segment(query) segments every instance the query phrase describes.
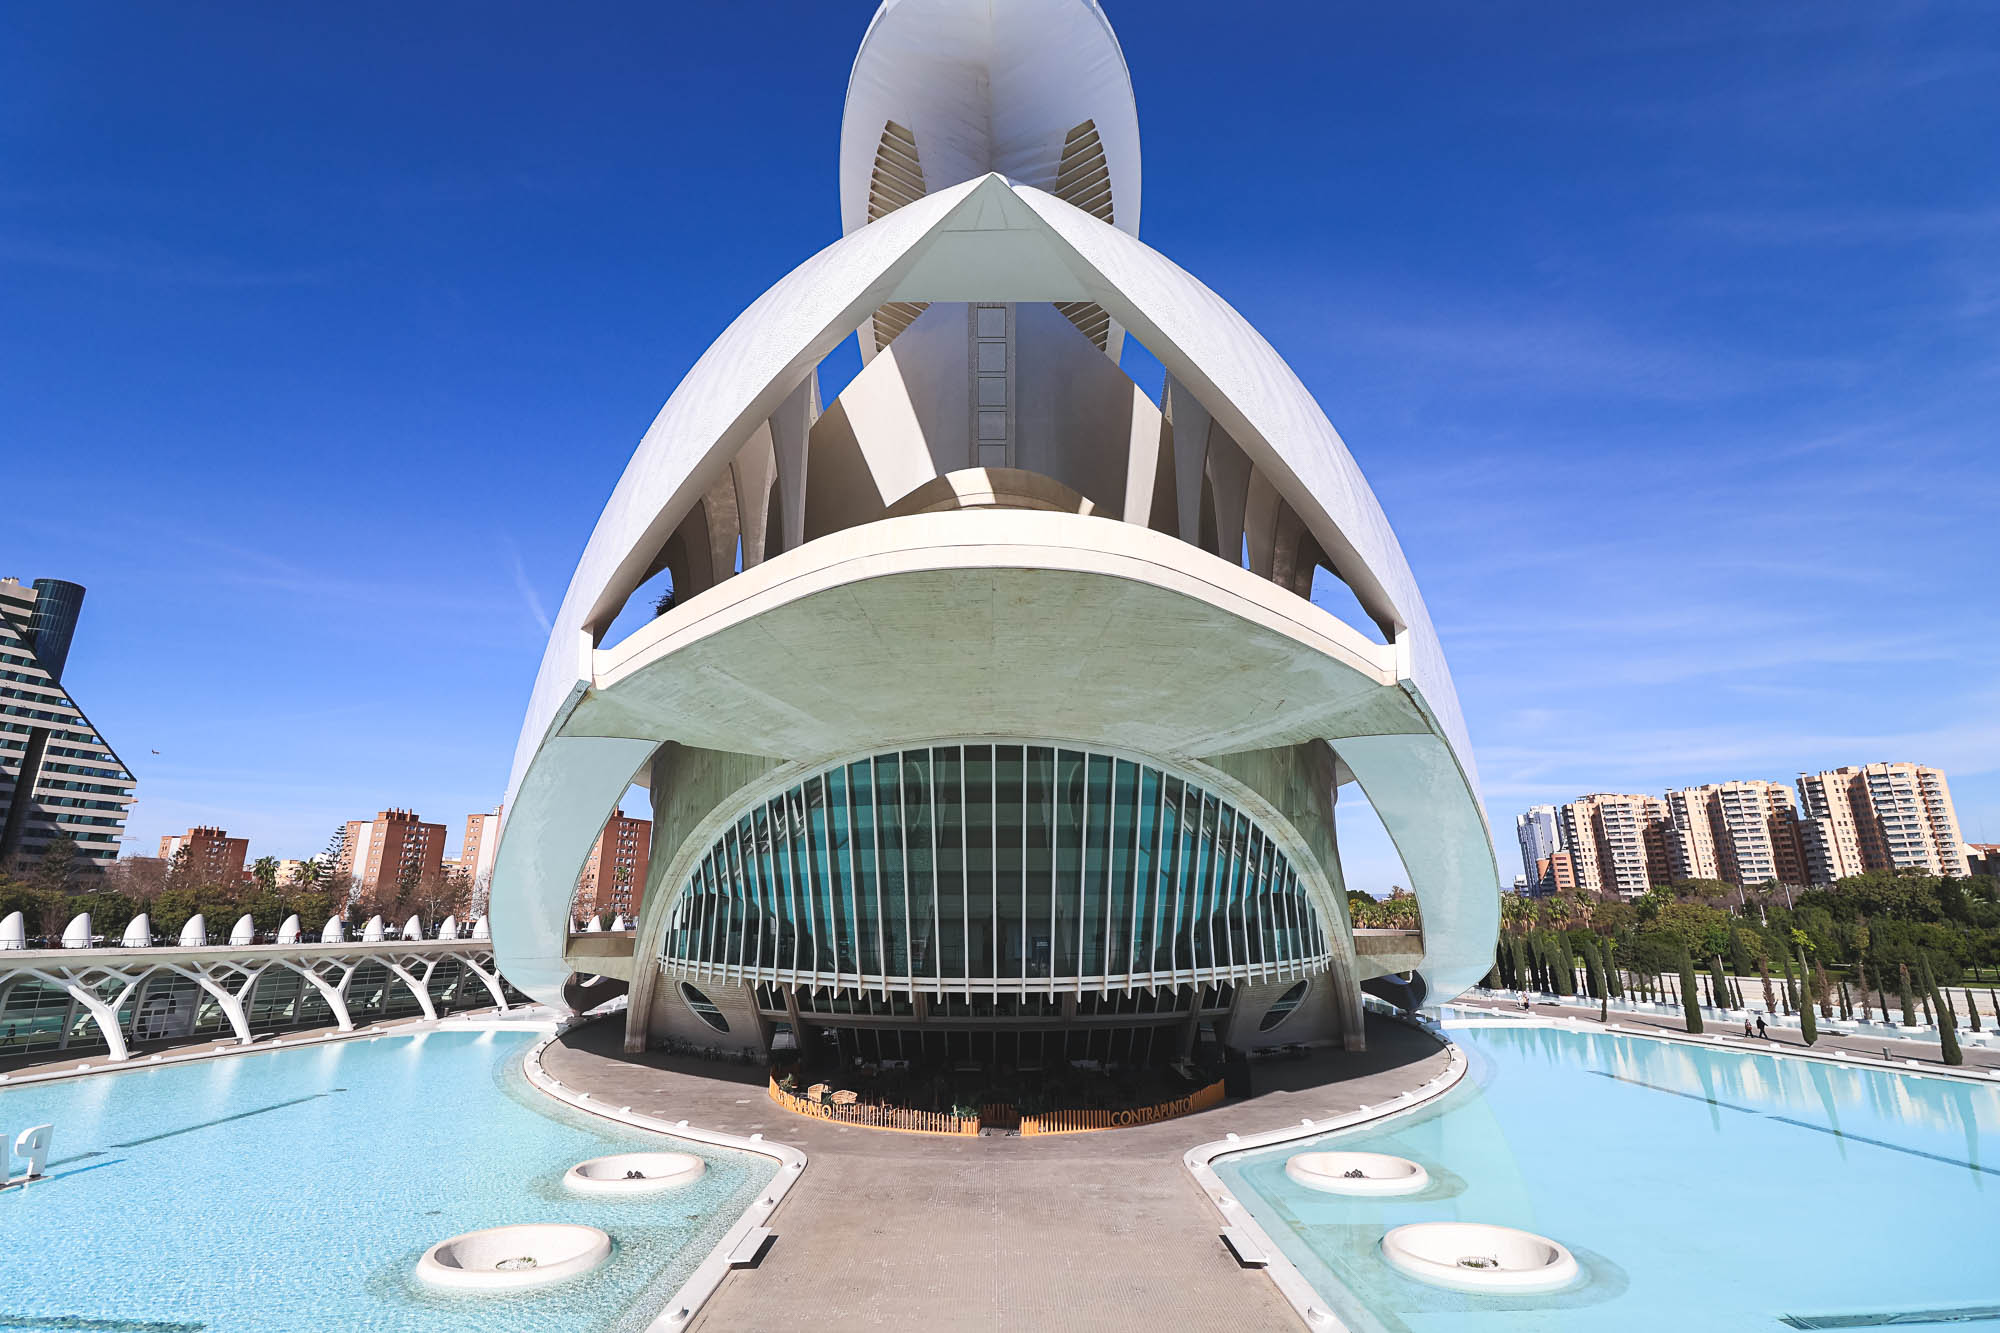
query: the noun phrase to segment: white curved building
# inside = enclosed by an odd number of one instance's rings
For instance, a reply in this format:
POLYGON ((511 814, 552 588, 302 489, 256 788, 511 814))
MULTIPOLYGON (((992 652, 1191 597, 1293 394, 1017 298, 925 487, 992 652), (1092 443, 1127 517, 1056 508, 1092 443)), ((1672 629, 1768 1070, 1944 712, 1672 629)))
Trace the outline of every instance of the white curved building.
POLYGON ((1414 580, 1385 516, 1329 421, 1284 361, 1223 299, 1137 238, 1141 174, 1136 109, 1117 39, 1090 0, 887 0, 868 29, 850 81, 841 142, 842 237, 777 281, 698 360, 646 433, 598 522, 563 602, 521 733, 493 881, 491 936, 509 980, 551 1002, 575 972, 630 980, 628 1048, 667 1032, 760 1047, 786 1027, 865 1035, 872 1044, 1026 1061, 1047 1046, 1153 1057, 1210 1024, 1226 1044, 1361 1039, 1361 983, 1414 970, 1433 997, 1454 994, 1488 969, 1497 925, 1498 875, 1452 681, 1414 580), (571 889, 595 836, 632 782, 650 787, 654 814, 649 881, 633 934, 572 937, 571 889), (1354 934, 1336 856, 1336 798, 1351 783, 1364 793, 1399 848, 1423 914, 1421 933, 1354 934), (847 336, 859 336, 865 368, 823 407, 815 367, 847 336), (671 608, 618 642, 607 633, 628 600, 671 581, 671 608), (1119 369, 1124 339, 1137 338, 1167 369, 1161 404, 1119 369), (1377 633, 1364 633, 1309 601, 1316 577, 1349 587, 1377 633))

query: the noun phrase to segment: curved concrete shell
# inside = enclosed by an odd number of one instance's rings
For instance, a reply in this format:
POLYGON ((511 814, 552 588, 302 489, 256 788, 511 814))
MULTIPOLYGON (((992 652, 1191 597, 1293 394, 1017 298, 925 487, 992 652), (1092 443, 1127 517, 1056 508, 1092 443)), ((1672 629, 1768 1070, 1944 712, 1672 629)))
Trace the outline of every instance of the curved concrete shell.
MULTIPOLYGON (((1069 992, 1063 1021, 1124 991, 1197 995, 1185 1011, 1250 1034, 1309 954, 1315 982, 1283 1032, 1359 1043, 1359 981, 1415 969, 1441 999, 1486 971, 1497 926, 1497 875, 1463 723, 1442 651, 1390 525, 1337 433, 1288 365, 1225 301, 1136 237, 1139 141, 1122 56, 1094 4, 1065 0, 998 6, 954 0, 890 0, 866 37, 848 98, 841 181, 848 233, 779 281, 733 322, 689 372, 640 442, 591 537, 557 617, 520 737, 493 882, 492 937, 509 979, 552 1003, 575 970, 631 981, 630 1044, 686 1023, 753 1044, 835 993, 875 993, 873 1021, 928 1020, 921 994, 1069 992), (920 867, 1022 905, 1018 949, 1003 948, 997 907, 982 957, 1012 976, 924 977, 921 945, 904 943, 903 967, 754 974, 727 962, 771 922, 778 889, 860 904, 917 884, 918 863, 861 843, 863 821, 828 811, 822 862, 780 868, 764 843, 715 857, 774 797, 865 757, 941 750, 992 763, 985 868, 920 867), (1259 876, 1281 849, 1324 948, 1284 955, 1285 967, 1197 977, 1174 963, 1086 974, 1027 961, 1064 957, 1061 901, 1176 902, 1255 939, 1259 876), (1242 817, 1245 836, 1188 844, 1208 864, 1168 873, 1163 827, 1128 813, 1095 860, 1061 861, 1063 838, 1088 851, 1085 817, 1034 806, 1037 756, 1106 754, 1112 783, 1152 771, 1242 817), (652 788, 651 868, 632 935, 572 938, 571 888, 607 816, 633 781, 652 788), (1337 852, 1336 797, 1356 782, 1397 843, 1422 911, 1422 931, 1358 937, 1349 924, 1337 852), (886 209, 853 211, 877 119, 899 127, 949 166, 886 209), (1084 170, 1132 200, 1129 214, 1015 159, 1088 105, 1103 161, 1084 170), (842 339, 859 332, 867 365, 822 411, 815 367, 842 339), (1138 337, 1168 372, 1158 404, 1118 367, 1121 332, 1138 337), (670 608, 615 643, 608 633, 630 598, 671 588, 670 608), (1351 626, 1310 601, 1316 576, 1348 587, 1368 619, 1351 626), (736 877, 713 893, 701 947, 666 947, 715 875, 736 877), (980 97, 993 105, 985 139, 959 122, 980 97)), ((899 803, 893 827, 905 831, 919 812, 899 803)))

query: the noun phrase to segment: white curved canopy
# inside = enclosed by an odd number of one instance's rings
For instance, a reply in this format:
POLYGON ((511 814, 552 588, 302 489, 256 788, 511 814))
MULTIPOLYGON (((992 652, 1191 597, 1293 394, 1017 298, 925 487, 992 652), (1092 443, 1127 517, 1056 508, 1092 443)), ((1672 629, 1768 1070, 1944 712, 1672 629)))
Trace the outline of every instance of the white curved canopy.
POLYGON ((12 911, 0 920, 0 950, 22 950, 26 948, 26 936, 24 915, 19 911, 12 911))
POLYGON ((343 942, 345 937, 344 921, 338 916, 331 916, 325 924, 321 933, 321 943, 334 943, 343 942))
POLYGON ((123 947, 132 948, 150 947, 151 941, 151 931, 149 914, 143 912, 131 919, 123 933, 122 942, 123 947))
POLYGON ((255 943, 255 927, 253 917, 248 913, 241 915, 232 928, 228 943, 233 947, 240 947, 255 943))
POLYGON ((92 942, 92 923, 90 914, 86 912, 75 915, 68 924, 61 938, 61 947, 68 949, 89 948, 92 942))
POLYGON ((301 923, 298 914, 291 914, 286 917, 279 929, 277 936, 277 942, 281 944, 296 943, 301 933, 301 923))
POLYGON ((378 914, 370 917, 363 927, 362 942, 377 942, 386 939, 386 929, 382 917, 378 914))
POLYGON ((207 943, 207 933, 204 915, 197 913, 185 923, 180 933, 179 941, 180 947, 205 947, 207 943))

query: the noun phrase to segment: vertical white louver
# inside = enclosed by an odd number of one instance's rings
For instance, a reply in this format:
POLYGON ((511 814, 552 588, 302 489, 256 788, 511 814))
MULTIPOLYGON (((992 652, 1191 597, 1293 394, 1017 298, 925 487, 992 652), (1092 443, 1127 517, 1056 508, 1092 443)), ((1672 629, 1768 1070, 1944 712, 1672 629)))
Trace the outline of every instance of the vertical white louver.
MULTIPOLYGON (((1066 137, 1052 193, 1106 223, 1115 224, 1110 174, 1101 140, 1093 120, 1086 120, 1069 131, 1066 137)), ((1091 302, 1059 302, 1055 307, 1100 349, 1107 350, 1110 318, 1100 306, 1091 302)))
MULTIPOLYGON (((926 187, 914 137, 908 129, 893 121, 887 121, 880 139, 871 176, 868 210, 869 221, 874 222, 925 195, 926 187)), ((875 350, 880 352, 927 308, 924 303, 891 302, 878 309, 873 319, 875 350)))

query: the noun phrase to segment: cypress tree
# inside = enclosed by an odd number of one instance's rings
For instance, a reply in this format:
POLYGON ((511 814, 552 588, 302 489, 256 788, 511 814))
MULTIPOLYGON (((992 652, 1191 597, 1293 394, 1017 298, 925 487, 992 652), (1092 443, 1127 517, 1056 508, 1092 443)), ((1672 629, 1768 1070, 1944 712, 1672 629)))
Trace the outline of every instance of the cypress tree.
POLYGON ((1841 1015, 1844 1020, 1853 1020, 1853 1008, 1847 984, 1844 979, 1839 984, 1841 1015))
POLYGON ((1684 949, 1680 954, 1680 982, 1681 1000, 1687 1031, 1696 1034, 1703 1033, 1704 1027, 1700 1007, 1695 972, 1691 954, 1684 949))
POLYGON ((1747 975, 1751 968, 1751 960, 1742 930, 1732 926, 1729 931, 1729 959, 1731 971, 1738 976, 1747 975))
POLYGON ((1830 983, 1822 961, 1815 960, 1816 981, 1822 1016, 1828 1019, 1833 1018, 1833 997, 1830 983))
POLYGON ((1919 978, 1927 997, 1935 994, 1938 1027, 1943 1061, 1947 1066, 1962 1066, 1964 1059, 1956 1031, 1955 1016, 1950 1013, 1947 1000, 1937 987, 1926 957, 1919 954, 1919 978))
POLYGON ((1789 951, 1781 955, 1785 986, 1784 997, 1790 1010, 1796 1012, 1800 1006, 1799 990, 1792 971, 1789 951))
POLYGON ((1969 988, 1964 988, 1968 1005, 1968 1014, 1971 1031, 1976 1034, 1981 1032, 1982 1028, 1980 1016, 1975 995, 1969 988))
POLYGON ((1715 997, 1715 1008, 1726 1010, 1732 1008, 1732 999, 1722 959, 1719 954, 1713 954, 1710 959, 1711 981, 1711 990, 1715 997))
POLYGON ((1866 996, 1868 984, 1865 959, 1857 954, 1856 959, 1856 992, 1860 998, 1860 1016, 1863 1021, 1871 1021, 1871 1014, 1866 996))
MULTIPOLYGON (((1804 1043, 1809 1046, 1815 1044, 1817 1039, 1817 1025, 1810 996, 1806 996, 1806 1002, 1799 1007, 1798 1012, 1801 1019, 1801 1029, 1804 1043)), ((1800 971, 1802 975, 1807 975, 1805 958, 1802 951, 1799 956, 1800 971)))
POLYGON ((1615 945, 1612 937, 1606 936, 1601 939, 1600 944, 1603 959, 1607 972, 1607 981, 1611 998, 1625 999, 1625 989, 1615 957, 1615 945))
POLYGON ((1768 956, 1760 956, 1758 960, 1758 968, 1762 983, 1765 1011, 1773 1017, 1777 1015, 1777 1004, 1773 981, 1768 965, 1768 956))
POLYGON ((1587 992, 1591 997, 1602 999, 1608 996, 1594 940, 1590 937, 1586 937, 1582 945, 1585 967, 1587 992))
POLYGON ((1934 1014, 1928 987, 1920 986, 1918 994, 1926 1025, 1936 1026, 1939 1020, 1934 1014))
POLYGON ((1908 1027, 1916 1027, 1917 1021, 1911 987, 1911 976, 1907 964, 1898 963, 1899 987, 1903 1024, 1908 1027))
POLYGON ((1575 993, 1574 957, 1566 932, 1553 932, 1550 940, 1556 993, 1563 997, 1572 997, 1575 993))
POLYGON ((1532 982, 1530 958, 1525 936, 1517 935, 1513 938, 1512 947, 1516 980, 1516 987, 1524 992, 1532 989, 1532 982))

